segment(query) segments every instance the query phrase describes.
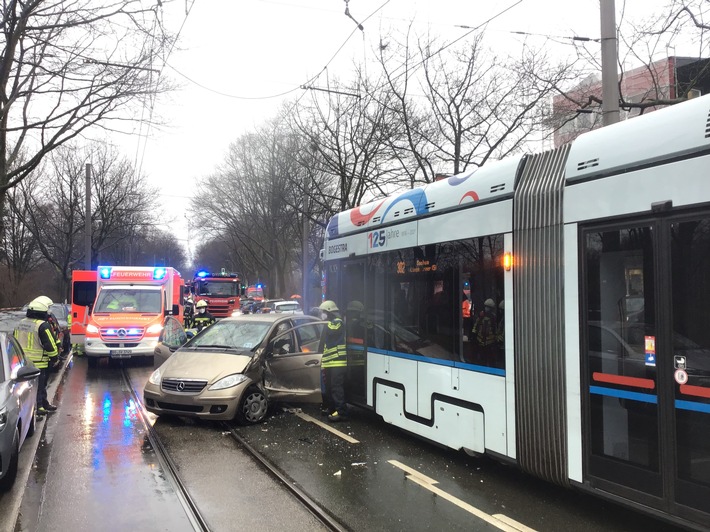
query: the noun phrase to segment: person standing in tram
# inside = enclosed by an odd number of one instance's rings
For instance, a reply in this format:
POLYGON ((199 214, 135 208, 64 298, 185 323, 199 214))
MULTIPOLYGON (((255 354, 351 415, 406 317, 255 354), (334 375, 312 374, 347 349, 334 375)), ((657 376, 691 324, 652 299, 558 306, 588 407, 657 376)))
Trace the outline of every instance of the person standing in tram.
POLYGON ((462 292, 462 303, 461 307, 462 315, 462 326, 465 336, 470 340, 468 336, 471 330, 471 319, 472 305, 465 292, 462 292))
POLYGON ((321 377, 321 386, 323 398, 322 413, 329 413, 328 420, 332 422, 347 420, 349 411, 345 399, 345 379, 347 371, 347 352, 345 334, 345 327, 337 306, 333 300, 326 300, 319 307, 322 313, 321 318, 329 322, 324 329, 324 347, 321 365, 322 370, 321 377))
POLYGON ((496 325, 496 303, 490 298, 485 300, 484 305, 484 310, 479 315, 473 327, 472 334, 478 347, 477 353, 487 359, 496 354, 496 334, 497 330, 496 325))
POLYGON ((216 320, 212 314, 207 310, 208 306, 207 302, 204 300, 199 300, 196 305, 196 313, 192 319, 191 328, 197 329, 197 333, 198 332, 216 322, 216 320))
POLYGON ((49 307, 44 296, 40 296, 29 303, 26 313, 26 317, 22 319, 14 330, 13 335, 18 341, 26 355, 40 371, 37 394, 37 414, 44 415, 56 411, 57 407, 49 402, 47 396, 47 386, 49 375, 49 369, 58 355, 58 350, 49 320, 49 307))

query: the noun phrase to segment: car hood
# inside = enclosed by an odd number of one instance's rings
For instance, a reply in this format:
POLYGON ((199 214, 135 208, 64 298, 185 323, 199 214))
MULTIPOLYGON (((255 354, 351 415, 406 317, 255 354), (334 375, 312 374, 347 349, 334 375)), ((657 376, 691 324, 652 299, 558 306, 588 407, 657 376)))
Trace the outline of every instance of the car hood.
POLYGON ((252 360, 251 356, 235 354, 228 354, 211 351, 176 351, 161 367, 161 378, 192 379, 202 379, 213 382, 225 376, 237 373, 243 373, 247 366, 252 360))

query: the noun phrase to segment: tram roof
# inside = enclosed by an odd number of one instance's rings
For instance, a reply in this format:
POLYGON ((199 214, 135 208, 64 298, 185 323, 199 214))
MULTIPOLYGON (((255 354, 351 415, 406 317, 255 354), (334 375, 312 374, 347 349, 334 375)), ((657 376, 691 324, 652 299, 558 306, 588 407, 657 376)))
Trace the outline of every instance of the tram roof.
POLYGON ((500 161, 494 161, 474 170, 456 175, 416 188, 407 190, 382 199, 371 202, 337 214, 330 219, 327 229, 328 238, 334 238, 365 229, 373 228, 387 223, 417 218, 421 216, 463 207, 475 202, 491 201, 512 196, 517 169, 523 156, 516 156, 500 161))

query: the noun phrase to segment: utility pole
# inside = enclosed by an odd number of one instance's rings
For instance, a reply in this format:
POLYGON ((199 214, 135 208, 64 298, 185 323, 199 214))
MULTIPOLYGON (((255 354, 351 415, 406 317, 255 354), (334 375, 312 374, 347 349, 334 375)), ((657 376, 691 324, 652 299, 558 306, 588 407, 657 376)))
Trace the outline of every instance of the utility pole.
POLYGON ((308 237, 309 233, 308 212, 309 208, 308 181, 308 177, 304 177, 304 210, 303 215, 302 238, 302 298, 301 303, 305 314, 307 312, 308 288, 308 237))
POLYGON ((619 122, 619 99, 620 101, 617 66, 618 48, 615 18, 615 0, 600 0, 601 28, 602 81, 602 122, 604 126, 619 122))
POLYGON ((87 271, 92 269, 91 253, 92 245, 91 241, 92 237, 91 232, 91 163, 86 163, 85 169, 86 181, 85 204, 85 256, 84 267, 87 271))

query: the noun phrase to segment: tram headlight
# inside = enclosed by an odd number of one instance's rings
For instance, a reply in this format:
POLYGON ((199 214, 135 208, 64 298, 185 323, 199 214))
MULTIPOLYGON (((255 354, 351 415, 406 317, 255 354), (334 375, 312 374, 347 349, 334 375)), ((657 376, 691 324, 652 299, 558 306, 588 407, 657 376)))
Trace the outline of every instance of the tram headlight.
POLYGON ((236 386, 244 381, 248 378, 242 374, 234 374, 225 377, 221 379, 212 385, 208 390, 220 390, 236 386))
POLYGON ((148 379, 150 383, 154 385, 159 386, 161 381, 161 373, 160 368, 157 368, 151 375, 148 379))

